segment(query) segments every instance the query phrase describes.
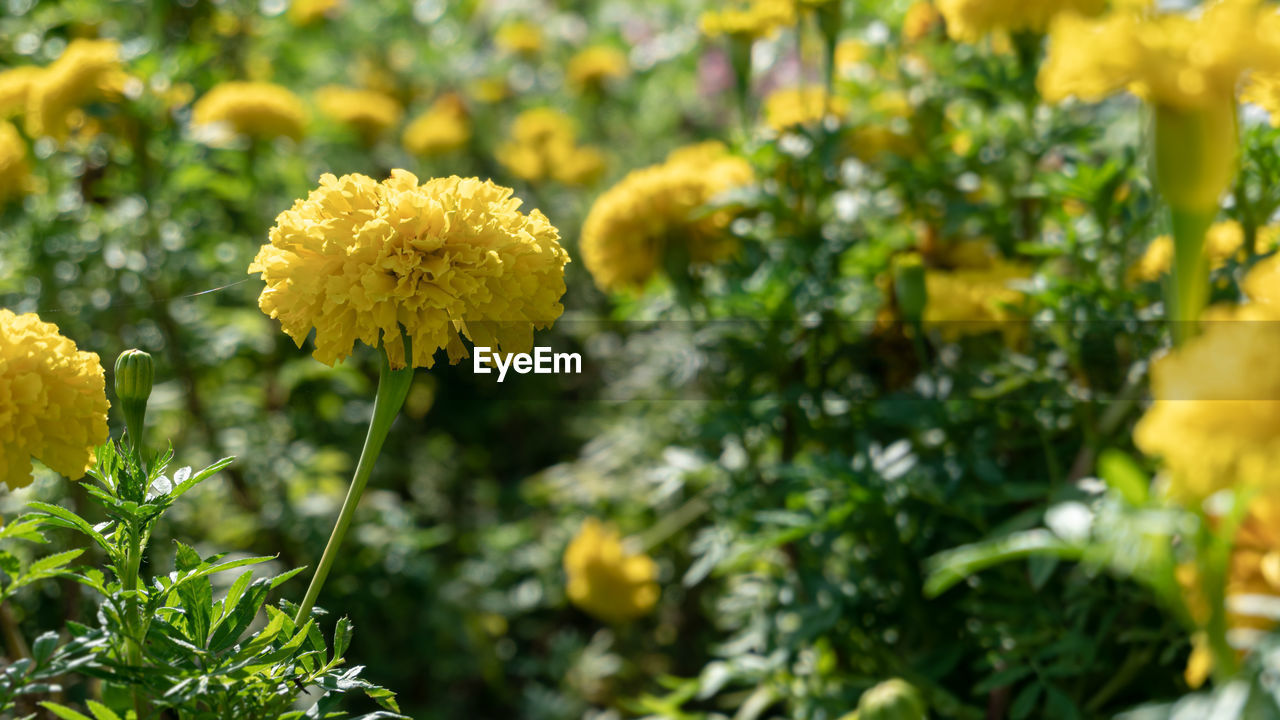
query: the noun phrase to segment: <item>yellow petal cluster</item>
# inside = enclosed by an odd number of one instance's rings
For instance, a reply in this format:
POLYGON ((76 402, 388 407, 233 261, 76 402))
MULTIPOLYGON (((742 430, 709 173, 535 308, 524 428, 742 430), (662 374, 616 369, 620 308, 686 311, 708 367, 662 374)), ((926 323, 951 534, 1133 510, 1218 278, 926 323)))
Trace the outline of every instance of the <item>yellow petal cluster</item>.
POLYGON ((40 68, 33 66, 22 66, 0 72, 0 119, 12 117, 19 114, 25 110, 29 92, 32 82, 41 72, 40 68))
POLYGON ((192 122, 197 126, 226 129, 237 135, 254 138, 269 139, 283 136, 298 140, 303 136, 308 113, 302 102, 293 92, 282 86, 266 82, 232 81, 221 83, 197 100, 193 108, 192 122))
POLYGON ((109 101, 120 97, 128 78, 120 59, 120 44, 112 40, 75 39, 70 42, 59 58, 34 76, 28 76, 28 90, 25 121, 28 134, 33 137, 50 136, 60 140, 67 138, 70 116, 85 104, 96 101, 109 101))
POLYGON ((1245 487, 1280 490, 1275 468, 1280 461, 1280 366, 1275 359, 1280 356, 1280 259, 1268 259, 1253 268, 1242 284, 1251 301, 1235 308, 1211 307, 1202 317, 1202 333, 1153 363, 1151 370, 1151 390, 1154 402, 1135 427, 1134 442, 1145 454, 1161 458, 1168 477, 1168 492, 1176 499, 1192 502, 1229 487, 1245 487))
POLYGON ((628 71, 628 63, 626 54, 614 47, 606 45, 594 45, 583 49, 571 57, 566 67, 566 81, 569 87, 579 93, 600 88, 609 80, 625 77, 628 71))
POLYGON ((395 99, 379 91, 330 85, 316 90, 315 101, 321 113, 353 129, 364 139, 373 140, 398 125, 403 115, 403 108, 395 99))
POLYGON ((722 35, 745 40, 753 40, 767 38, 773 35, 781 28, 795 24, 797 20, 796 6, 792 0, 730 0, 723 8, 704 12, 699 19, 699 28, 704 35, 713 39, 722 35))
POLYGON ((794 127, 816 123, 829 116, 842 117, 851 110, 848 101, 841 97, 830 95, 822 85, 808 85, 806 86, 778 89, 769 94, 764 100, 763 109, 766 124, 775 131, 781 132, 794 127))
POLYGON ((364 175, 322 176, 319 187, 280 215, 248 272, 261 274, 266 285, 258 304, 300 346, 314 329, 316 358, 329 366, 349 356, 357 340, 375 348, 382 341, 394 368, 405 367, 402 329, 412 340, 412 366, 431 368, 436 352, 444 347, 452 363, 469 356, 461 338, 504 352, 527 352, 532 346, 534 330, 549 327, 563 311, 564 267, 570 258, 560 245, 558 232, 538 209, 524 215, 510 189, 474 178, 446 177, 421 183, 411 173, 396 169, 382 183, 364 175))
POLYGON ((500 49, 509 53, 529 56, 536 55, 541 52, 544 46, 544 40, 541 28, 532 22, 521 20, 507 22, 498 28, 494 37, 494 43, 500 49))
POLYGON ((594 182, 604 172, 605 158, 599 149, 578 145, 576 124, 570 116, 559 110, 548 107, 538 107, 521 112, 515 119, 511 128, 511 138, 497 148, 496 159, 515 176, 532 183, 549 178, 570 185, 585 185, 594 182))
POLYGON ((589 517, 565 550, 563 562, 567 577, 566 594, 572 603, 598 619, 612 623, 629 621, 649 613, 657 603, 660 593, 655 562, 645 554, 628 552, 615 529, 589 517))
POLYGON ((305 27, 337 14, 343 4, 341 0, 291 0, 287 14, 290 22, 299 27, 305 27))
POLYGON ((31 459, 36 458, 55 471, 71 479, 79 479, 92 464, 94 448, 108 439, 107 414, 109 406, 105 393, 104 371, 95 353, 78 351, 74 342, 60 334, 56 325, 43 322, 33 313, 18 315, 0 307, 0 480, 10 488, 23 487, 31 483, 31 459))
MULTIPOLYGON (((1241 94, 1241 99, 1246 102, 1256 104, 1268 112, 1272 127, 1280 127, 1280 73, 1252 73, 1241 94)), ((0 114, 2 114, 3 103, 0 99, 0 114)))
POLYGON ((11 123, 0 120, 0 205, 10 199, 24 194, 29 187, 30 173, 26 146, 17 130, 11 123))
MULTIPOLYGON (((1207 231, 1203 250, 1211 270, 1216 270, 1225 266, 1230 259, 1243 257, 1244 251, 1244 229, 1237 221, 1229 220, 1213 224, 1207 231)), ((1155 282, 1171 270, 1174 254, 1173 241, 1170 235, 1161 235, 1149 244, 1143 256, 1129 271, 1129 279, 1134 282, 1155 282)), ((1259 229, 1257 240, 1259 253, 1273 249, 1280 233, 1280 226, 1269 226, 1259 229)))
POLYGON ((1107 5, 1107 0, 937 0, 937 9, 946 21, 948 34, 954 39, 966 42, 974 42, 994 32, 1043 32, 1057 14, 1074 13, 1089 15, 1101 12, 1107 5))
POLYGON ((1051 103, 1073 96, 1092 102, 1126 89, 1156 105, 1186 110, 1233 102, 1238 84, 1249 71, 1280 72, 1280 15, 1255 0, 1213 0, 1197 15, 1178 13, 1151 14, 1119 9, 1094 20, 1067 14, 1056 20, 1051 31, 1049 52, 1038 77, 1039 92, 1051 103))
POLYGON ((943 18, 931 0, 916 0, 908 9, 904 17, 901 30, 903 38, 908 42, 918 42, 933 33, 934 29, 941 25, 943 18))
POLYGON ((929 269, 926 274, 927 303, 923 317, 924 327, 936 330, 947 340, 954 341, 964 336, 997 331, 1004 333, 1006 340, 1011 341, 1020 334, 1021 326, 1015 322, 1020 316, 1015 309, 1025 300, 1024 294, 1013 286, 1031 277, 1031 268, 1005 260, 986 242, 974 241, 960 244, 947 255, 951 269, 929 269))
POLYGON ((750 184, 755 179, 750 165, 714 141, 676 150, 661 164, 633 171, 597 199, 584 222, 581 241, 584 264, 600 288, 607 290, 641 287, 664 266, 673 246, 690 263, 713 263, 734 255, 738 243, 725 232, 732 215, 726 209, 700 217, 696 212, 711 199, 726 190, 750 184))
POLYGON ((465 105, 460 96, 454 93, 447 93, 438 98, 432 105, 409 124, 402 137, 403 146, 412 153, 421 157, 429 157, 448 153, 463 147, 469 142, 472 136, 472 125, 465 105))

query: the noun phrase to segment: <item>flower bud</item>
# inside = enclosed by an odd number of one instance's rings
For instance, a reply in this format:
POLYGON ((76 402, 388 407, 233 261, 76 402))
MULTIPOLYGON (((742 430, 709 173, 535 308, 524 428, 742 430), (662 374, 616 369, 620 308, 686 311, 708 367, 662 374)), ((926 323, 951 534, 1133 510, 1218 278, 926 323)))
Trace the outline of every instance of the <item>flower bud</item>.
POLYGON ((928 297, 923 260, 919 254, 913 252, 895 256, 893 263, 893 274, 895 297, 903 319, 913 324, 921 323, 928 301, 928 297))
POLYGON ((115 363, 114 382, 116 394, 123 412, 131 444, 136 448, 141 447, 141 441, 144 425, 146 406, 152 390, 154 375, 154 367, 152 358, 148 353, 135 349, 131 349, 122 353, 115 363))
POLYGON ((859 700, 857 712, 858 720, 927 720, 927 707, 919 691, 913 686, 902 679, 894 678, 883 682, 866 691, 859 700))

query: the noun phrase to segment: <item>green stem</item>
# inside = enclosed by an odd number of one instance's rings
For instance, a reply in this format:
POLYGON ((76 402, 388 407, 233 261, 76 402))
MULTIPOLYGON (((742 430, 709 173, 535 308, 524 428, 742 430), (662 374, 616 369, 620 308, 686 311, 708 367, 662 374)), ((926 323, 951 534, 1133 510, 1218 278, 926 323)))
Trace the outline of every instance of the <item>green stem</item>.
POLYGON ((1203 250, 1205 235, 1213 219, 1213 212, 1189 211, 1171 209, 1172 233, 1174 244, 1174 260, 1169 288, 1168 305, 1175 343, 1181 345, 1195 334, 1196 322, 1208 299, 1208 269, 1203 250))
MULTIPOLYGON (((124 574, 121 579, 123 590, 130 594, 126 602, 126 660, 129 665, 136 668, 142 666, 142 651, 143 633, 141 612, 137 596, 142 550, 142 539, 137 527, 129 527, 128 531, 129 535, 124 564, 124 574)), ((133 697, 135 713, 139 719, 144 717, 144 699, 138 685, 134 684, 133 689, 133 697)))
MULTIPOLYGON (((336 559, 339 550, 370 477, 373 468, 393 421, 403 405, 413 378, 412 364, 400 370, 391 370, 385 349, 381 352, 381 369, 371 422, 356 470, 339 515, 303 600, 294 619, 295 625, 299 626, 309 617, 325 581, 336 559)), ((410 356, 408 339, 405 338, 406 356, 410 356)))

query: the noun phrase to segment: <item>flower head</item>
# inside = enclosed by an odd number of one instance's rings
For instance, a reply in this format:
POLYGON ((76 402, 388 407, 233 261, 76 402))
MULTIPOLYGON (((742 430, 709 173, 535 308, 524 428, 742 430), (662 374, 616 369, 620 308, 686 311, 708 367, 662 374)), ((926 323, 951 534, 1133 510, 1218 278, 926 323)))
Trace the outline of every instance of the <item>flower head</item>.
POLYGON ((509 53, 529 56, 538 54, 544 48, 544 41, 541 28, 532 22, 521 20, 505 23, 497 29, 494 38, 494 43, 500 49, 509 53))
MULTIPOLYGON (((1244 231, 1241 225, 1232 219, 1212 225, 1206 234, 1204 250, 1210 269, 1218 269, 1226 265, 1232 258, 1243 255, 1244 249, 1244 231)), ((1158 237, 1149 244, 1143 256, 1129 271, 1130 280, 1140 282, 1155 282, 1171 270, 1174 253, 1173 240, 1171 236, 1163 235, 1158 237)), ((1260 235, 1270 237, 1275 231, 1266 231, 1260 235)))
POLYGON ((432 367, 437 350, 445 348, 452 363, 469 356, 461 338, 505 352, 524 352, 532 347, 534 329, 548 328, 563 311, 564 267, 570 258, 560 245, 558 232, 538 209, 524 215, 510 189, 474 178, 446 177, 422 182, 406 171, 396 169, 382 183, 363 175, 322 175, 319 187, 280 215, 248 272, 261 273, 266 285, 258 303, 300 346, 314 328, 317 360, 330 365, 350 355, 356 340, 375 347, 382 342, 395 369, 405 367, 402 331, 412 339, 412 366, 432 367))
POLYGON ((931 0, 916 0, 908 9, 903 19, 901 32, 904 39, 908 42, 917 42, 929 36, 941 25, 942 19, 941 15, 931 0))
POLYGON ((1026 31, 1043 32, 1055 16, 1065 13, 1095 14, 1102 11, 1107 4, 1106 0, 937 0, 937 9, 946 21, 948 34, 954 39, 967 42, 974 42, 995 31, 1014 32, 1026 31))
POLYGON ((0 205, 10 199, 24 194, 28 189, 30 177, 30 169, 27 157, 27 148, 16 128, 10 123, 0 120, 0 205))
POLYGON ((628 66, 626 54, 616 48, 606 45, 593 45, 578 52, 570 59, 566 68, 566 81, 571 88, 580 93, 601 87, 609 80, 623 77, 627 74, 628 66))
POLYGON ((1257 0, 1213 0, 1199 16, 1175 13, 1147 14, 1121 9, 1095 19, 1064 14, 1052 27, 1049 52, 1037 81, 1042 95, 1052 103, 1073 95, 1087 101, 1096 101, 1125 89, 1157 105, 1187 110, 1234 101, 1237 86, 1248 71, 1280 71, 1280 48, 1274 40, 1280 27, 1280 15, 1262 8, 1257 0))
POLYGON ((1031 268, 1002 259, 989 244, 979 240, 958 244, 949 254, 950 269, 928 269, 925 277, 927 301, 923 321, 926 328, 937 329, 945 339, 953 341, 963 336, 1000 330, 1008 341, 1015 338, 1018 328, 1010 322, 1018 318, 1016 308, 1026 296, 1013 285, 1031 276, 1031 268))
POLYGON ((737 249, 737 242, 725 232, 732 213, 724 210, 695 218, 695 212, 720 192, 751 183, 754 178, 750 165, 743 159, 730 155, 724 146, 714 141, 676 150, 664 163, 634 171, 596 200, 584 223, 581 240, 583 259, 598 286, 607 290, 641 287, 664 266, 668 252, 675 249, 691 263, 713 263, 731 256, 737 249))
POLYGON ((17 315, 0 307, 0 481, 12 488, 23 487, 31 483, 31 458, 36 458, 55 471, 71 479, 79 479, 92 464, 94 447, 108 439, 107 414, 109 406, 105 392, 105 373, 96 354, 78 351, 75 343, 60 334, 56 325, 43 322, 34 314, 17 315))
POLYGON ((526 181, 537 181, 548 178, 572 185, 588 184, 598 178, 604 167, 604 156, 599 150, 577 145, 577 128, 573 118, 559 110, 547 107, 538 107, 521 112, 512 124, 510 139, 499 147, 496 154, 498 161, 514 175, 526 181))
POLYGON ((704 12, 699 19, 699 27, 703 34, 712 38, 724 35, 745 40, 755 40, 769 37, 776 33, 780 28, 794 24, 797 17, 796 8, 793 0, 732 0, 719 10, 704 12))
POLYGON ((32 82, 42 72, 40 68, 33 66, 22 66, 0 72, 0 119, 11 117, 20 114, 25 109, 32 82))
POLYGON ((398 125, 403 115, 403 109, 395 99, 379 91, 343 87, 330 85, 320 88, 315 95, 316 104, 323 114, 353 129, 367 140, 372 140, 398 125))
POLYGON ((848 102, 842 98, 830 95, 824 87, 814 85, 775 90, 765 98, 763 108, 766 123, 774 130, 780 132, 795 127, 819 122, 829 116, 841 117, 847 114, 850 108, 848 102))
POLYGON ((303 135, 307 113, 302 101, 287 88, 272 83, 231 81, 219 84, 195 102, 192 119, 195 126, 219 128, 241 136, 268 139, 283 136, 299 140, 303 135))
POLYGON ((326 18, 336 15, 341 8, 344 0, 292 0, 289 5, 287 16, 291 23, 301 28, 318 22, 326 18))
POLYGON ((50 136, 60 140, 67 137, 70 116, 84 104, 95 101, 114 100, 122 93, 127 79, 120 57, 120 44, 112 40, 77 39, 70 42, 60 57, 36 75, 28 77, 28 97, 25 120, 28 134, 35 137, 50 136))
POLYGON ((567 547, 563 560, 567 578, 566 593, 571 602, 601 620, 608 622, 623 622, 640 617, 650 612, 656 604, 660 594, 657 578, 657 565, 645 554, 627 552, 617 530, 589 517, 567 547))
POLYGON ((471 139, 472 129, 469 115, 463 101, 457 94, 447 93, 438 98, 429 108, 411 122, 403 134, 402 142, 406 149, 417 156, 426 157, 448 153, 465 146, 471 139))

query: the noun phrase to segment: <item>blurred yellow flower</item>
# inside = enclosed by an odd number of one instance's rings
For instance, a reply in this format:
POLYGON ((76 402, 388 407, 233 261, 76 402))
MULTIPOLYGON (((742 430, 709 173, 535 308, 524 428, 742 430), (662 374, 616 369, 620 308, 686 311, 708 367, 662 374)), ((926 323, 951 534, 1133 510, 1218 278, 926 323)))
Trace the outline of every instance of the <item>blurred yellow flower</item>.
POLYGON ((12 489, 29 485, 31 481, 31 458, 36 458, 55 471, 73 480, 82 477, 93 462, 94 448, 108 439, 107 414, 109 406, 105 393, 105 375, 97 354, 78 351, 74 342, 60 334, 56 325, 43 322, 33 313, 18 315, 0 307, 0 481, 12 489))
POLYGON ((0 205, 12 198, 22 195, 29 189, 30 173, 26 145, 15 127, 9 122, 0 120, 0 205))
POLYGON ((949 342, 964 336, 1000 331, 1009 342, 1021 335, 1022 326, 1014 321, 1020 318, 1017 308, 1025 299, 1024 294, 1013 286, 1018 282, 1028 279, 1032 273, 1031 268, 1004 260, 992 246, 984 241, 973 241, 958 244, 945 255, 952 267, 948 269, 928 268, 925 279, 927 300, 923 321, 925 328, 935 329, 949 342))
POLYGON ((321 113, 353 129, 366 141, 371 141, 398 125, 403 115, 403 108, 393 97, 377 91, 330 85, 317 90, 315 96, 316 103, 321 113))
POLYGON ((627 55, 615 47, 604 45, 594 45, 583 49, 574 55, 569 61, 566 68, 566 81, 570 88, 579 93, 602 88, 608 80, 625 77, 628 71, 627 55))
POLYGON ((629 552, 624 546, 617 530, 589 517, 569 544, 564 555, 564 566, 567 578, 566 593, 571 602, 596 618, 609 623, 619 623, 642 617, 653 609, 659 599, 660 589, 657 583, 657 565, 650 557, 642 553, 629 552))
MULTIPOLYGON (((1241 95, 1243 101, 1255 104, 1261 107, 1269 113, 1271 125, 1275 127, 1280 127, 1280 73, 1273 72, 1269 73, 1255 73, 1251 74, 1241 95)), ((0 114, 2 114, 3 102, 3 90, 0 88, 0 114)))
POLYGON ((501 75, 477 79, 471 87, 471 96, 479 102, 490 104, 501 102, 511 95, 511 90, 507 79, 501 75))
POLYGON ((604 169, 604 155, 598 150, 577 145, 577 127, 573 118, 560 110, 548 107, 538 107, 521 112, 512 123, 510 139, 498 147, 496 157, 501 164, 514 175, 526 181, 534 182, 549 178, 568 184, 586 184, 597 178, 604 169))
POLYGON ((28 134, 33 137, 50 136, 60 140, 67 138, 69 115, 88 102, 116 100, 123 91, 128 77, 121 62, 119 42, 111 40, 74 39, 70 42, 62 54, 36 77, 30 78, 25 121, 28 134))
POLYGON ((41 73, 41 69, 34 66, 22 66, 0 72, 0 119, 11 117, 21 113, 25 110, 32 81, 41 73))
POLYGON ((1057 102, 1073 95, 1092 102, 1126 89, 1158 106, 1193 109, 1233 102, 1238 83, 1249 70, 1280 71, 1280 15, 1262 8, 1256 0, 1214 0, 1198 15, 1167 13, 1153 15, 1118 10, 1095 20, 1067 14, 1057 20, 1051 32, 1049 52, 1038 77, 1039 90, 1047 101, 1057 102))
POLYGON ((319 187, 279 215, 269 237, 248 270, 261 275, 266 284, 258 306, 281 325, 300 347, 314 328, 317 359, 329 366, 349 356, 357 340, 373 347, 384 344, 393 368, 405 367, 402 330, 412 339, 412 366, 431 368, 437 351, 446 348, 451 364, 469 355, 461 337, 499 352, 526 352, 532 347, 534 330, 549 327, 563 311, 564 267, 570 258, 559 244, 559 233, 538 209, 524 215, 510 189, 474 178, 446 177, 419 184, 417 176, 395 169, 382 183, 364 175, 322 176, 319 187))
POLYGON ((1280 353, 1280 292, 1275 289, 1280 273, 1280 259, 1272 258, 1259 263, 1245 278, 1244 287, 1252 302, 1233 308, 1211 307, 1201 317, 1202 334, 1186 340, 1182 346, 1152 363, 1151 390, 1154 402, 1135 427, 1134 442, 1146 454, 1161 458, 1168 475, 1168 492, 1176 499, 1194 502, 1222 489, 1236 486, 1260 488, 1266 491, 1280 490, 1274 469, 1280 461, 1280 365, 1275 362, 1280 353))
MULTIPOLYGON (((1230 220, 1213 224, 1207 231, 1203 250, 1211 270, 1219 269, 1234 257, 1242 257, 1244 253, 1244 230, 1237 221, 1230 220)), ((1161 235, 1151 242, 1143 256, 1129 271, 1129 279, 1134 282, 1156 282, 1171 269, 1174 255, 1173 240, 1169 235, 1161 235)), ((1259 245, 1264 247, 1273 240, 1274 230, 1261 229, 1259 233, 1259 245)))
POLYGON ((703 12, 699 19, 699 28, 706 37, 714 38, 724 35, 745 40, 763 39, 772 36, 778 29, 795 24, 797 20, 796 6, 792 0, 729 0, 722 9, 703 12))
POLYGON ((307 26, 329 17, 335 16, 341 8, 344 0, 291 0, 286 16, 295 25, 301 27, 307 26))
POLYGON ((937 0, 937 7, 946 22, 948 34, 954 39, 966 42, 975 42, 996 31, 1009 32, 1043 32, 1054 17, 1060 14, 1077 13, 1089 15, 1101 12, 1107 6, 1107 0, 937 0))
POLYGON ((872 50, 864 41, 854 38, 846 38, 837 44, 834 57, 834 63, 837 70, 841 75, 848 75, 854 68, 868 61, 872 50))
POLYGON ((498 28, 494 36, 494 43, 499 49, 509 53, 530 56, 539 54, 545 45, 541 26, 523 19, 506 23, 498 28))
POLYGON ((307 113, 302 101, 287 88, 272 83, 232 81, 221 83, 197 100, 193 108, 192 122, 196 127, 220 129, 242 136, 268 139, 283 136, 298 140, 303 136, 307 113))
POLYGON ((917 0, 907 10, 902 25, 902 37, 909 43, 917 42, 929 36, 942 22, 942 17, 938 10, 930 0, 917 0))
POLYGON ((749 164, 715 141, 676 150, 661 164, 633 171, 595 201, 584 223, 581 239, 583 262, 598 286, 606 290, 639 288, 673 260, 690 264, 713 263, 734 255, 738 243, 725 232, 732 215, 726 209, 695 218, 697 211, 717 194, 729 189, 750 184, 755 177, 749 164))
POLYGON ((829 116, 840 118, 848 114, 850 107, 848 101, 841 97, 829 95, 824 87, 817 85, 778 89, 769 94, 764 100, 763 109, 766 124, 775 131, 781 132, 798 126, 816 123, 829 116))
POLYGON ((402 143, 407 150, 420 157, 429 157, 448 153, 463 147, 470 141, 472 134, 471 120, 461 97, 454 93, 446 93, 438 98, 420 115, 411 122, 403 134, 402 143))

